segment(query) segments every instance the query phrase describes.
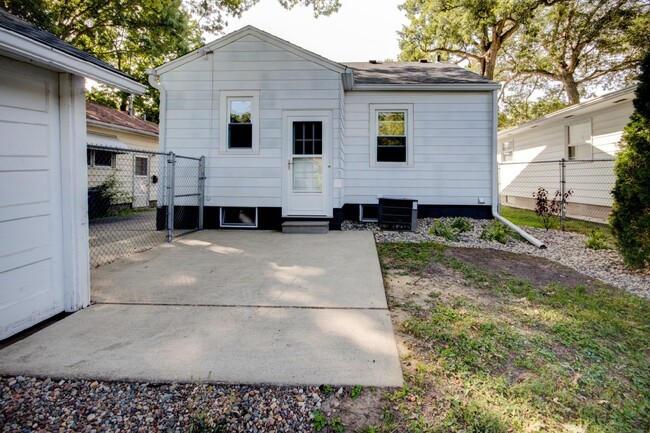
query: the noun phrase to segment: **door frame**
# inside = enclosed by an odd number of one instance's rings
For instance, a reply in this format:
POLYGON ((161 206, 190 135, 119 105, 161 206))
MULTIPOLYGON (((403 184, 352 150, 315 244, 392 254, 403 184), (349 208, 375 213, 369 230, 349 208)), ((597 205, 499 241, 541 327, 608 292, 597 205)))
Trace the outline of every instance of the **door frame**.
POLYGON ((282 184, 282 217, 296 217, 313 218, 326 217, 331 218, 333 215, 332 196, 332 136, 333 129, 332 114, 332 110, 321 110, 315 111, 305 110, 293 111, 283 111, 282 134, 282 158, 281 162, 282 184), (322 154, 323 170, 323 189, 322 212, 305 214, 292 211, 291 206, 291 180, 290 171, 288 168, 288 162, 293 154, 292 150, 293 133, 292 122, 306 122, 321 121, 323 124, 322 130, 323 136, 322 154))
MULTIPOLYGON (((143 155, 133 154, 133 201, 132 208, 148 208, 151 199, 151 178, 150 174, 151 164, 151 160, 149 155, 141 156, 143 155), (145 178, 147 187, 146 196, 146 204, 143 206, 136 206, 136 190, 142 185, 138 182, 143 178, 145 178), (136 175, 137 165, 137 158, 141 158, 147 160, 147 175, 136 175)), ((140 198, 146 194, 139 194, 140 198)))

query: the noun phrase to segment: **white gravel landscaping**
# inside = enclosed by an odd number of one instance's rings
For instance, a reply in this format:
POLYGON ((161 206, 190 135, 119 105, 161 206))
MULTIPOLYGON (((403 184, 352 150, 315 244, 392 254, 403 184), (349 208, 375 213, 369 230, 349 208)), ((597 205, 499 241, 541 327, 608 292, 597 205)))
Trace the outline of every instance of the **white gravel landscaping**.
POLYGON ((361 223, 349 221, 345 221, 342 226, 342 230, 373 230, 377 242, 418 242, 430 240, 458 247, 495 249, 536 256, 552 260, 609 284, 650 299, 650 273, 631 270, 625 266, 619 253, 615 250, 595 250, 585 247, 586 236, 578 233, 522 227, 525 231, 545 243, 547 249, 539 249, 525 241, 511 239, 504 245, 494 241, 487 241, 479 238, 484 229, 492 220, 481 220, 469 219, 473 225, 473 230, 460 234, 458 242, 449 241, 441 237, 429 234, 429 229, 436 220, 432 218, 418 219, 418 229, 414 232, 388 231, 381 230, 375 223, 361 223))

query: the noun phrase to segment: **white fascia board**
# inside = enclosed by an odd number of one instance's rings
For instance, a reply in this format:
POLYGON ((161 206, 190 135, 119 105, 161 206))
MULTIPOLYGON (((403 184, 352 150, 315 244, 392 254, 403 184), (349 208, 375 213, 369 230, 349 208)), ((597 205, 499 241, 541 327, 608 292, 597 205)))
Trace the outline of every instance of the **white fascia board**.
POLYGON ((133 80, 115 73, 96 65, 87 62, 43 44, 0 27, 0 49, 12 54, 33 64, 44 66, 56 71, 65 72, 94 80, 133 94, 142 94, 146 91, 146 87, 133 80))
POLYGON ((133 128, 108 123, 94 120, 88 118, 86 121, 88 125, 95 126, 117 131, 124 132, 128 132, 134 134, 148 136, 158 138, 158 134, 133 128))
POLYGON ((579 104, 569 106, 536 119, 499 131, 498 135, 501 137, 505 134, 511 134, 521 129, 528 128, 536 125, 538 126, 568 115, 576 116, 580 114, 580 111, 590 108, 601 109, 606 107, 607 102, 612 102, 622 97, 629 97, 634 98, 634 92, 638 86, 633 85, 586 101, 579 104), (601 107, 596 107, 599 105, 604 105, 601 107))
POLYGON ((249 25, 212 42, 207 44, 202 47, 183 56, 159 66, 153 70, 156 75, 161 75, 194 60, 202 57, 211 52, 215 51, 232 43, 246 36, 252 35, 262 40, 297 56, 339 73, 344 73, 347 69, 344 65, 337 63, 282 39, 249 25))
POLYGON ((499 84, 488 83, 484 84, 457 83, 459 84, 431 84, 409 85, 397 85, 393 84, 387 85, 379 85, 369 84, 359 85, 355 84, 352 89, 354 91, 488 91, 499 90, 502 86, 499 84))

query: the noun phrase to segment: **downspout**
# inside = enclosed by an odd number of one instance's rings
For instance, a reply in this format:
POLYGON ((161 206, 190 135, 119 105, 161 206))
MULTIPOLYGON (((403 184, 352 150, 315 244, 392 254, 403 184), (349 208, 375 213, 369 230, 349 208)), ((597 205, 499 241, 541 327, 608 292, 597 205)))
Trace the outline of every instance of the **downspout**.
POLYGON ((498 90, 492 90, 492 97, 493 118, 492 139, 492 155, 493 159, 492 166, 492 203, 491 207, 492 211, 492 216, 497 220, 518 234, 527 241, 536 247, 542 249, 546 249, 545 244, 505 218, 499 214, 499 202, 497 157, 498 151, 497 137, 498 123, 498 115, 497 111, 498 101, 498 90))

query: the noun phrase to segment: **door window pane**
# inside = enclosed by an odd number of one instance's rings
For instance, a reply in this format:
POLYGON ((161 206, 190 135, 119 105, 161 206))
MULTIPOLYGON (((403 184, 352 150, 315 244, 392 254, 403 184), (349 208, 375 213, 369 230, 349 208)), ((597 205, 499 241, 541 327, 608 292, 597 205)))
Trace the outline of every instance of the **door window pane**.
POLYGON ((318 192, 322 191, 322 158, 318 157, 319 158, 293 158, 293 190, 297 192, 318 192))
POLYGON ((322 155, 322 122, 293 122, 293 155, 322 155))
POLYGON ((148 159, 143 157, 135 157, 135 175, 138 176, 147 176, 148 172, 148 159))

